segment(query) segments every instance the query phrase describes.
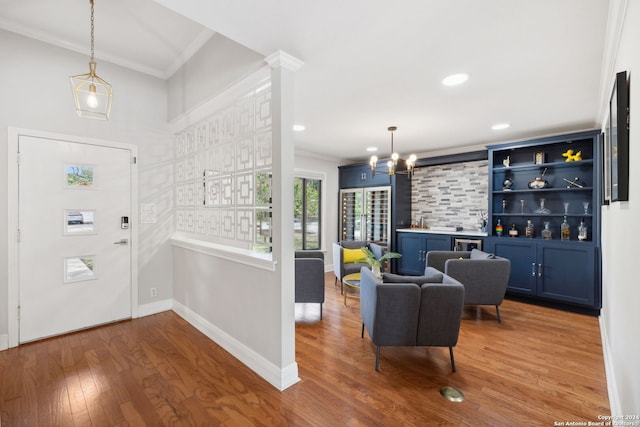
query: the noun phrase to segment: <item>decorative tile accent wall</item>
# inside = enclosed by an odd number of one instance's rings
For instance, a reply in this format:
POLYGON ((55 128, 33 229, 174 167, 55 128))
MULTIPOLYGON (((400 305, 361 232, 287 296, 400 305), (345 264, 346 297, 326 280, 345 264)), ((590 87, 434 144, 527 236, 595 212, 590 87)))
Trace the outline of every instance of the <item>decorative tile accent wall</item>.
POLYGON ((177 135, 175 145, 176 169, 176 230, 191 234, 198 239, 264 252, 270 252, 271 244, 271 204, 270 181, 272 168, 271 101, 271 84, 263 82, 231 105, 218 111, 206 119, 186 129, 177 135))
POLYGON ((425 220, 428 226, 462 226, 464 230, 478 230, 480 226, 480 215, 487 212, 488 206, 488 160, 433 166, 416 169, 412 178, 412 223, 419 223, 421 218, 425 220))

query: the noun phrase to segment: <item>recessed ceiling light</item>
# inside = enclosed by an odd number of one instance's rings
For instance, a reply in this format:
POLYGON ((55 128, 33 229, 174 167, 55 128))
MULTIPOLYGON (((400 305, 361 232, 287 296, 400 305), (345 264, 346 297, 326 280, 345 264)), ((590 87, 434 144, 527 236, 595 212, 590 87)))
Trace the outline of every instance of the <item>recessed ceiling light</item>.
POLYGON ((457 73, 446 77, 442 80, 442 84, 446 86, 453 86, 461 84, 465 82, 469 79, 470 75, 467 73, 457 73))
POLYGON ((493 130, 502 130, 506 129, 510 127, 510 124, 508 123, 497 123, 499 124, 495 124, 490 128, 493 130))
POLYGON ((294 124, 293 126, 293 130, 297 132, 300 132, 305 130, 307 128, 303 125, 299 124, 294 124))
POLYGON ((367 147, 366 150, 368 152, 377 152, 378 150, 378 148, 374 146, 369 146, 371 147, 367 147))

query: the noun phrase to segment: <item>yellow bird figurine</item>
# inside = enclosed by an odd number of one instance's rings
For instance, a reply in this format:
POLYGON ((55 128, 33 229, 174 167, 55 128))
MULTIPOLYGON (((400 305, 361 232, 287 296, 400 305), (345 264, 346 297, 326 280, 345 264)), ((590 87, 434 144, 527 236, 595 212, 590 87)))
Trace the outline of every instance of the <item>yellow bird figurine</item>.
POLYGON ((583 160, 582 159, 581 155, 581 151, 578 151, 578 152, 574 154, 574 150, 570 149, 569 149, 564 153, 561 155, 566 158, 566 162, 579 161, 583 160))

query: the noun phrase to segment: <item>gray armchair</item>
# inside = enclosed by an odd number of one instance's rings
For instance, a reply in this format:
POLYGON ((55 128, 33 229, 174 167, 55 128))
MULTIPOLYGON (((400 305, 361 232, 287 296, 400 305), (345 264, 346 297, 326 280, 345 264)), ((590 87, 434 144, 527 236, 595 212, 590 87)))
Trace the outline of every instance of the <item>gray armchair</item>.
POLYGON ((355 263, 351 262, 345 263, 343 251, 345 249, 359 249, 363 247, 367 247, 372 251, 376 258, 380 258, 384 254, 385 250, 382 246, 374 243, 368 243, 364 241, 342 241, 337 243, 333 243, 333 269, 335 276, 334 284, 337 284, 340 280, 341 292, 342 294, 343 290, 342 278, 346 275, 359 272, 362 267, 371 268, 367 263, 355 263))
POLYGON ((324 254, 320 251, 295 251, 295 303, 320 303, 320 319, 322 319, 322 306, 325 300, 324 262, 324 254))
POLYGON ((471 251, 428 251, 426 261, 427 267, 431 267, 443 272, 461 282, 465 288, 465 305, 495 305, 497 321, 501 323, 499 307, 503 300, 509 280, 510 272, 510 260, 475 249, 471 251))
POLYGON ((372 341, 377 346, 376 353, 375 370, 379 371, 380 346, 441 346, 449 348, 452 371, 456 371, 453 352, 453 348, 457 343, 462 314, 465 288, 457 280, 428 268, 424 276, 420 276, 420 281, 424 280, 428 281, 421 284, 409 282, 417 278, 407 276, 407 283, 382 283, 368 268, 362 268, 360 286, 362 327, 361 338, 366 329, 372 341), (429 280, 435 276, 438 283, 430 283, 429 280))

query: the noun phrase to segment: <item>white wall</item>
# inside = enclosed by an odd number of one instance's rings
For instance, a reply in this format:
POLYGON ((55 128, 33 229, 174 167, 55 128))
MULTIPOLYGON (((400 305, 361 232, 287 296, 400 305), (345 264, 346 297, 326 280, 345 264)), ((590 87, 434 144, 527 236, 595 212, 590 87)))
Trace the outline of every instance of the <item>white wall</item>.
MULTIPOLYGON (((3 54, 0 68, 0 170, 7 171, 7 161, 16 161, 7 157, 7 130, 9 126, 76 136, 96 138, 138 145, 139 159, 139 202, 157 204, 158 220, 156 224, 132 225, 139 227, 139 304, 151 302, 149 287, 158 288, 158 300, 171 297, 171 251, 166 241, 172 230, 173 192, 172 138, 166 126, 166 85, 164 81, 98 60, 97 72, 114 86, 114 102, 111 120, 107 122, 80 118, 76 116, 68 76, 88 72, 88 57, 8 32, 0 29, 0 50, 3 54)), ((0 247, 0 336, 7 333, 7 246, 3 243, 0 247)), ((0 176, 0 242, 7 242, 7 175, 3 172, 0 176)))
POLYGON ((265 66, 264 57, 249 49, 219 34, 214 34, 210 40, 173 75, 167 80, 168 94, 168 119, 172 120, 178 116, 198 106, 221 92, 235 82, 265 66))
MULTIPOLYGON (((228 351, 279 389, 284 389, 299 380, 295 354, 293 209, 293 112, 293 63, 298 61, 280 53, 266 59, 271 66, 272 180, 272 261, 264 262, 251 261, 252 254, 245 253, 245 262, 232 254, 230 248, 219 248, 215 254, 202 254, 197 250, 212 243, 198 242, 190 250, 178 246, 184 237, 177 233, 174 254, 174 309, 180 314, 228 351)), ((217 104, 213 98, 202 108, 186 114, 191 117, 201 117, 208 106, 217 104)), ((183 118, 179 117, 175 123, 183 123, 183 118)), ((264 75, 259 71, 256 76, 264 75)))
MULTIPOLYGON (((640 335, 637 330, 640 323, 640 288, 638 284, 637 253, 635 234, 640 216, 640 170, 633 167, 640 165, 640 47, 640 2, 629 0, 618 50, 610 52, 615 60, 615 69, 608 73, 606 92, 608 97, 612 87, 615 72, 627 70, 630 74, 630 193, 628 202, 618 202, 602 208, 603 305, 601 321, 611 407, 613 415, 640 415, 640 364, 638 360, 640 353, 640 335)), ((614 9, 624 4, 624 1, 613 0, 610 6, 614 9)), ((610 15, 610 26, 615 17, 610 15)))

